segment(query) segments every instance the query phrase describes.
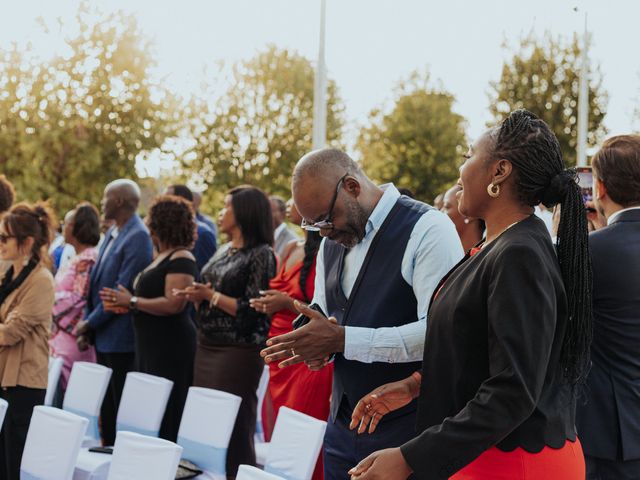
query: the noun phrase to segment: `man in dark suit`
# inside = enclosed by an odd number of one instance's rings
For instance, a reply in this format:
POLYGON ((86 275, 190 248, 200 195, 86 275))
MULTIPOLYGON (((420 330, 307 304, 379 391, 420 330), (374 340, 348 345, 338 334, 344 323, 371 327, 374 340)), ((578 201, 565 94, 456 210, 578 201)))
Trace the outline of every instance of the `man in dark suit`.
POLYGON ((608 139, 593 158, 594 202, 598 212, 606 218, 606 226, 592 233, 589 239, 593 268, 593 299, 594 333, 592 348, 592 364, 583 401, 579 402, 577 416, 578 433, 585 453, 587 468, 587 480, 640 479, 640 290, 637 285, 640 278, 640 135, 624 135, 608 139))
POLYGON ((90 288, 87 302, 85 322, 77 327, 80 334, 90 330, 94 331, 97 362, 114 370, 101 410, 101 418, 103 441, 108 445, 113 445, 115 441, 117 411, 127 373, 133 368, 134 354, 134 335, 131 314, 126 312, 120 314, 105 310, 99 295, 104 287, 115 288, 121 285, 131 290, 134 279, 152 261, 152 244, 148 231, 137 213, 140 197, 140 189, 134 181, 121 179, 107 184, 101 204, 104 218, 116 222, 107 232, 100 248, 98 259, 91 273, 90 288))

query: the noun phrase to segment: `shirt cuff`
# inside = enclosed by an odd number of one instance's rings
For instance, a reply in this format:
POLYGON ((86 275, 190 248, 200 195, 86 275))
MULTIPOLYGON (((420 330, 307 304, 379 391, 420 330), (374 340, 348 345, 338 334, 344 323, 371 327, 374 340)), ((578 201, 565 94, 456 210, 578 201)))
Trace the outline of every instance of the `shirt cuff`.
POLYGON ((368 363, 370 362, 369 358, 371 353, 374 331, 372 328, 354 327, 345 326, 345 336, 344 357, 348 360, 355 360, 368 363))

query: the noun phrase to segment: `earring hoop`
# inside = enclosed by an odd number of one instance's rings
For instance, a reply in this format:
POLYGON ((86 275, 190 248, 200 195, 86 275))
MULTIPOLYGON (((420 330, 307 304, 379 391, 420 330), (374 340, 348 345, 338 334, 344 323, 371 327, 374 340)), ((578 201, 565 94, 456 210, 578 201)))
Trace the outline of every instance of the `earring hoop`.
POLYGON ((492 183, 488 185, 487 190, 488 195, 492 197, 492 198, 496 198, 499 197, 500 193, 500 186, 501 185, 492 183))

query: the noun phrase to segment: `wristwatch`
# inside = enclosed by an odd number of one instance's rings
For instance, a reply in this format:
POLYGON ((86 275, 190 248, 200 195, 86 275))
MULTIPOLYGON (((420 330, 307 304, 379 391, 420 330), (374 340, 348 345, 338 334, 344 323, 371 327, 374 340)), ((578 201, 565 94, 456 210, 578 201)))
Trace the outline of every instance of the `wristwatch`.
POLYGON ((132 313, 138 312, 137 311, 138 297, 136 296, 132 296, 129 302, 129 308, 132 313))

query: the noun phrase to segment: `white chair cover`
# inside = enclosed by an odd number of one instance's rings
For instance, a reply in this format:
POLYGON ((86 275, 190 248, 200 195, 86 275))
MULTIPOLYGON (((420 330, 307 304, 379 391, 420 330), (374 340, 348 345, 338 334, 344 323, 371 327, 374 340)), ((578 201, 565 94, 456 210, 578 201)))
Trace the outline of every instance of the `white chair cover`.
POLYGON ((255 433, 254 438, 255 443, 265 443, 264 429, 262 421, 262 411, 264 399, 268 388, 269 378, 269 367, 265 366, 262 373, 256 394, 258 399, 257 408, 257 416, 255 433))
POLYGON ((27 436, 21 464, 21 480, 71 480, 79 450, 89 422, 86 418, 52 407, 38 406, 34 408, 27 436))
POLYGON ((238 471, 236 478, 236 480, 284 480, 283 477, 278 476, 264 471, 252 466, 246 465, 240 465, 238 471))
POLYGON ((145 435, 157 437, 171 391, 174 382, 164 378, 138 372, 131 372, 127 374, 118 411, 116 426, 118 431, 131 431, 145 435))
MULTIPOLYGON (((118 432, 123 431, 133 432, 152 437, 157 437, 173 383, 164 378, 138 372, 131 372, 127 374, 118 411, 116 426, 118 432)), ((112 459, 112 455, 90 452, 84 448, 79 453, 73 480, 104 480, 112 459)))
MULTIPOLYGON (((216 390, 198 387, 190 387, 188 394, 178 434, 177 443, 184 448, 183 458, 190 461, 206 472, 206 478, 226 480, 226 458, 228 446, 242 398, 229 393, 216 390)), ((205 478, 204 475, 197 478, 205 478)))
POLYGON ((117 435, 108 480, 174 480, 183 448, 176 444, 165 440, 138 434, 133 432, 119 431, 117 435))
POLYGON ((2 429, 2 427, 6 413, 8 407, 8 403, 5 399, 0 399, 0 432, 2 429))
POLYGON ((86 362, 75 362, 73 365, 63 403, 63 410, 71 412, 89 419, 89 425, 83 446, 100 445, 100 436, 98 422, 101 407, 112 373, 111 369, 98 364, 86 362))
POLYGON ((314 418, 286 407, 280 407, 271 441, 269 444, 264 471, 278 475, 288 480, 310 480, 321 448, 326 427, 326 422, 314 418))
POLYGON ((47 406, 51 406, 56 392, 61 374, 63 363, 63 359, 55 357, 49 357, 48 372, 48 382, 45 396, 44 405, 47 406))

